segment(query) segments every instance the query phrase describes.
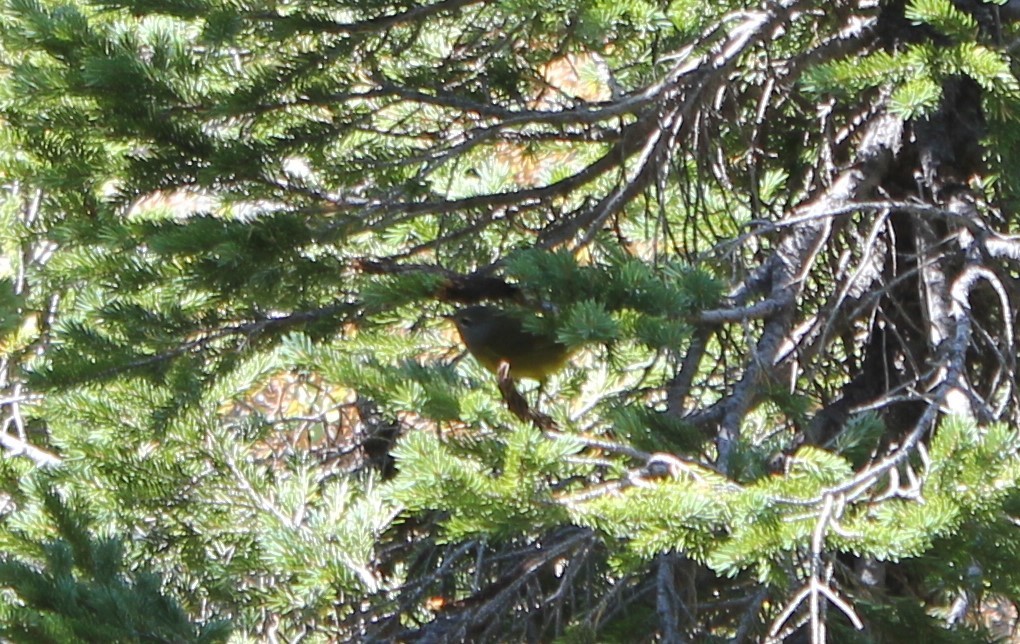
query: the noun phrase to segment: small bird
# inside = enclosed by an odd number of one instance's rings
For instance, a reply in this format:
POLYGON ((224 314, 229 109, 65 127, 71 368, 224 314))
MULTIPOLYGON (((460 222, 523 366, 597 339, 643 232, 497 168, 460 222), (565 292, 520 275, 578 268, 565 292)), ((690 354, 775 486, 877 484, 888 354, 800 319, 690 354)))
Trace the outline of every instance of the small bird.
POLYGON ((454 322, 468 351, 488 370, 496 374, 502 361, 509 364, 511 377, 526 378, 542 381, 563 367, 570 355, 568 347, 549 334, 537 334, 524 329, 523 320, 515 314, 488 306, 477 305, 464 308, 446 317, 454 322))

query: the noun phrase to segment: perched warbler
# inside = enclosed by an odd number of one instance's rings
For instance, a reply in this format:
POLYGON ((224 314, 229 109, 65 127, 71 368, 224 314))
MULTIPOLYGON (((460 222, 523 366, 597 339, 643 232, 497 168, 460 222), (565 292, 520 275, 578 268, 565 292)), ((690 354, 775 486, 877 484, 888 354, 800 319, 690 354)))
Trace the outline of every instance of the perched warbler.
POLYGON ((537 334, 524 329, 523 320, 518 315, 493 307, 477 305, 464 308, 446 317, 453 321, 469 353, 487 369, 496 373, 501 362, 507 362, 510 367, 510 375, 516 378, 526 378, 542 381, 563 367, 570 355, 569 349, 550 334, 537 334))

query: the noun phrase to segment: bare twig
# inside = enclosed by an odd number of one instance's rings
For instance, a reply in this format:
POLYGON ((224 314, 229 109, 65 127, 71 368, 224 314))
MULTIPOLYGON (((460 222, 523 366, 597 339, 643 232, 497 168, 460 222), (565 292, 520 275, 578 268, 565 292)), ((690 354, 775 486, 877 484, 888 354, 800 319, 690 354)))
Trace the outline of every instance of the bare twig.
POLYGON ((746 412, 761 389, 760 382, 772 373, 778 353, 790 330, 796 298, 803 288, 803 281, 829 233, 829 218, 814 216, 849 204, 868 194, 880 181, 891 161, 893 152, 900 145, 903 123, 895 117, 883 116, 874 121, 861 146, 858 165, 839 176, 829 188, 820 195, 791 213, 792 218, 809 217, 809 222, 796 227, 781 241, 776 251, 766 263, 771 291, 768 299, 776 303, 778 309, 766 323, 744 373, 726 403, 717 442, 720 468, 725 471, 728 466, 729 456, 738 437, 746 412))
POLYGON ((31 445, 26 441, 11 435, 5 432, 0 432, 0 444, 14 456, 23 456, 31 460, 40 466, 46 467, 57 466, 61 464, 61 459, 55 455, 31 445))

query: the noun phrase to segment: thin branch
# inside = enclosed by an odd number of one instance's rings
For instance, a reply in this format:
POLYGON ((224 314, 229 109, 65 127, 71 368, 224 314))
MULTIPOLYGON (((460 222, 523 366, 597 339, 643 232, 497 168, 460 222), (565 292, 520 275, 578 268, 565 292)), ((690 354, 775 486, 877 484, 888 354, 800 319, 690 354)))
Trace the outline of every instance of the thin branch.
POLYGON ((769 299, 778 303, 780 308, 766 324, 741 379, 733 388, 733 392, 727 401, 717 441, 720 469, 727 470, 730 454, 737 440, 747 411, 761 390, 760 381, 773 373, 776 357, 789 332, 793 317, 793 307, 805 279, 830 230, 829 217, 819 215, 844 207, 870 192, 879 183, 891 161, 894 150, 899 147, 904 123, 896 117, 884 116, 875 119, 865 136, 860 149, 858 161, 853 168, 845 172, 823 193, 790 214, 793 219, 808 218, 781 241, 770 259, 766 262, 771 288, 769 299))
POLYGON ((371 33, 381 33, 405 23, 417 21, 421 22, 440 14, 452 12, 476 4, 483 4, 493 0, 447 0, 429 5, 419 5, 401 13, 379 16, 353 23, 340 23, 326 19, 312 20, 305 17, 288 16, 273 12, 254 12, 247 14, 248 18, 286 23, 293 25, 302 25, 321 33, 344 34, 349 35, 371 33))
POLYGON ((353 310, 352 305, 344 303, 322 307, 309 311, 300 311, 276 317, 269 317, 208 331, 198 331, 201 337, 182 343, 170 350, 137 359, 109 368, 89 378, 96 380, 108 379, 124 373, 170 360, 190 352, 206 350, 216 341, 236 336, 242 338, 242 346, 268 330, 284 329, 335 315, 343 311, 353 310))
POLYGON ((954 281, 950 290, 951 297, 950 314, 955 323, 955 332, 949 343, 946 357, 938 366, 941 376, 933 391, 927 398, 928 403, 924 411, 911 430, 892 454, 863 470, 848 481, 826 489, 816 497, 809 499, 796 499, 776 498, 778 502, 799 505, 816 505, 824 502, 829 495, 844 495, 848 502, 862 496, 883 476, 909 457, 920 443, 922 436, 932 428, 947 396, 960 388, 966 364, 966 353, 970 343, 971 325, 969 310, 969 294, 978 280, 996 280, 996 276, 986 268, 976 265, 970 265, 954 281))
POLYGON ((679 628, 678 614, 682 605, 676 585, 673 563, 674 554, 668 553, 657 556, 656 592, 656 610, 662 631, 661 636, 661 641, 670 644, 680 644, 688 640, 681 635, 679 628))
POLYGON ((699 370, 708 345, 708 341, 711 335, 707 329, 702 328, 695 331, 683 360, 683 364, 667 386, 667 408, 669 415, 680 416, 682 412, 685 400, 690 391, 695 376, 699 370))
POLYGON ((11 456, 23 456, 31 460, 41 467, 52 467, 59 466, 62 462, 62 458, 41 449, 33 446, 26 441, 11 435, 5 432, 0 432, 0 446, 7 450, 11 456))

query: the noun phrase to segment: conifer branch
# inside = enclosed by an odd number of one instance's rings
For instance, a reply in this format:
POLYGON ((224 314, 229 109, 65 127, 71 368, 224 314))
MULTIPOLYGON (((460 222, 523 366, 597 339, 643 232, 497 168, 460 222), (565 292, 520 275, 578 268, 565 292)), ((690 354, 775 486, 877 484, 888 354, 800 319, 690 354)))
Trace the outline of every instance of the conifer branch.
MULTIPOLYGON (((812 217, 809 224, 805 223, 783 239, 776 251, 764 264, 771 288, 769 299, 777 303, 777 312, 767 321, 744 373, 725 406, 717 443, 719 454, 718 465, 725 471, 728 467, 729 458, 747 411, 759 392, 760 384, 768 378, 782 345, 788 338, 793 317, 793 307, 814 259, 829 233, 829 217, 812 217)), ((891 161, 893 151, 899 147, 903 124, 893 116, 875 119, 865 138, 857 166, 845 172, 823 193, 794 211, 791 216, 798 217, 815 213, 825 213, 857 201, 868 194, 879 183, 891 161)))
POLYGON ((666 392, 668 413, 675 416, 682 416, 685 400, 689 393, 695 377, 701 368, 711 335, 709 331, 704 328, 699 328, 692 339, 684 356, 682 366, 668 384, 666 392))
POLYGON ((28 458, 41 467, 48 467, 59 466, 63 460, 58 456, 29 444, 29 443, 6 432, 0 432, 0 445, 9 452, 10 456, 23 456, 28 458))
POLYGON ((256 13, 250 14, 253 18, 284 22, 295 22, 318 32, 348 35, 372 33, 380 33, 409 22, 420 22, 443 13, 450 13, 477 4, 483 4, 492 0, 442 0, 436 3, 417 6, 402 12, 389 15, 384 15, 352 23, 340 23, 324 20, 319 21, 299 20, 276 13, 256 13))
POLYGON ((276 332, 335 315, 345 311, 351 311, 355 308, 347 304, 336 304, 309 311, 302 311, 275 317, 270 317, 205 331, 199 333, 200 337, 184 342, 167 351, 136 359, 98 373, 94 377, 97 381, 112 378, 118 375, 169 361, 192 352, 199 352, 211 348, 217 341, 235 337, 240 340, 236 348, 239 351, 268 331, 276 332))
POLYGON ((5 182, 0 283, 0 381, 10 395, 0 449, 34 459, 1 459, 0 497, 11 499, 0 533, 12 566, 0 566, 0 640, 122 640, 118 616, 147 624, 175 587, 191 596, 159 640, 192 641, 190 622, 228 614, 240 639, 520 641, 630 639, 756 641, 788 635, 820 641, 862 626, 876 639, 1001 636, 977 621, 983 587, 1017 603, 1019 540, 1010 515, 1019 490, 1014 277, 1020 254, 1011 208, 1020 192, 1020 86, 1003 30, 1009 11, 974 0, 818 1, 617 3, 438 0, 368 6, 355 0, 314 0, 267 8, 177 0, 104 0, 105 13, 69 0, 59 8, 11 0, 0 25, 0 181, 5 182), (515 307, 541 302, 558 339, 586 355, 564 367, 557 392, 530 404, 503 365, 497 397, 444 360, 453 338, 433 323, 434 309, 484 302, 515 307), (19 409, 20 370, 35 365, 48 394, 19 409), (119 561, 144 561, 167 578, 121 585, 119 561), (101 597, 76 577, 90 565, 115 581, 101 597), (59 456, 27 444, 41 427, 59 456), (117 603, 82 620, 75 609, 117 603), (930 593, 928 579, 960 592, 930 593), (25 316, 44 316, 41 334, 25 316))
POLYGON ((822 495, 807 502, 813 504, 821 503, 826 495, 845 494, 847 500, 851 501, 866 493, 876 481, 910 456, 921 441, 922 436, 930 430, 950 393, 960 388, 965 370, 965 355, 970 342, 971 324, 968 301, 971 290, 979 279, 997 279, 988 269, 973 264, 964 270, 952 284, 952 314, 955 325, 955 332, 947 347, 945 357, 939 367, 941 377, 929 397, 924 412, 894 452, 879 462, 865 469, 847 482, 829 489, 822 495))
POLYGON ((675 581, 675 573, 673 567, 673 562, 675 555, 670 553, 661 555, 657 559, 657 576, 656 609, 662 631, 662 641, 672 644, 679 644, 688 640, 681 637, 679 629, 679 616, 682 610, 690 618, 690 614, 681 602, 675 581))

